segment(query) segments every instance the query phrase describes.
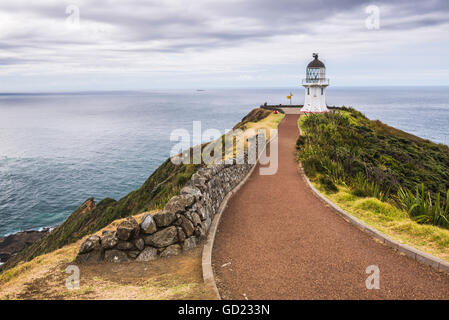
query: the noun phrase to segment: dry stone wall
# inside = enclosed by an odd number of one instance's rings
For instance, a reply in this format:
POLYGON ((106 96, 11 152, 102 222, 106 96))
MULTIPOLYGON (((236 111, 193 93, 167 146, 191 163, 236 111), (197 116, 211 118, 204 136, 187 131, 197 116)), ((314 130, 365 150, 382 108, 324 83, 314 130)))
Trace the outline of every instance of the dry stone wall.
POLYGON ((172 197, 166 204, 163 210, 152 215, 149 213, 145 214, 139 224, 133 217, 129 217, 118 225, 115 231, 104 231, 101 236, 92 235, 81 245, 76 261, 80 263, 105 261, 114 262, 125 262, 133 260, 140 261, 148 261, 163 257, 173 256, 193 248, 205 238, 210 227, 213 219, 226 195, 241 182, 251 169, 254 164, 248 164, 246 153, 244 164, 237 164, 235 159, 230 159, 232 163, 212 165, 197 171, 181 190, 179 195, 172 197))

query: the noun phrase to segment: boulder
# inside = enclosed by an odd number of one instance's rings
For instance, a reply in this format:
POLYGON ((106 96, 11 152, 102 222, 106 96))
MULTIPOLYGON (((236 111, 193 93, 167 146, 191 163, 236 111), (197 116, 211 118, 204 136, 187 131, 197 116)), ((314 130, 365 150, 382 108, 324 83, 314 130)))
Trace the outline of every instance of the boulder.
POLYGON ((178 240, 179 242, 183 242, 186 238, 186 236, 182 228, 180 227, 177 228, 178 236, 178 240))
MULTIPOLYGON (((191 215, 192 213, 192 211, 188 210, 190 211, 186 211, 183 215, 192 222, 193 222, 193 219, 191 215)), ((182 221, 180 218, 179 226, 180 224, 181 226, 182 221)), ((181 216, 182 215, 179 215, 179 219, 181 216)))
POLYGON ((176 217, 176 219, 172 224, 176 226, 180 226, 182 222, 181 218, 180 220, 181 214, 177 214, 176 217))
POLYGON ((200 226, 196 226, 195 229, 194 233, 197 238, 201 239, 205 239, 206 237, 206 232, 203 226, 199 225, 200 226))
POLYGON ((101 245, 104 250, 105 248, 105 250, 114 248, 118 243, 119 240, 118 239, 115 231, 103 231, 101 241, 101 245))
POLYGON ((79 252, 79 254, 87 253, 94 250, 102 248, 101 247, 101 240, 99 236, 93 235, 91 236, 90 236, 84 241, 80 247, 79 252))
POLYGON ((114 249, 110 250, 106 250, 104 256, 104 260, 107 262, 118 262, 116 263, 123 262, 127 262, 130 260, 129 259, 126 253, 122 251, 114 249))
POLYGON ((0 239, 0 262, 5 262, 12 256, 22 251, 23 249, 39 240, 49 232, 50 228, 45 228, 41 231, 34 231, 34 230, 15 233, 0 239))
POLYGON ((133 242, 120 240, 117 245, 116 248, 119 250, 135 250, 136 248, 133 242))
POLYGON ((98 263, 102 261, 103 259, 103 250, 101 249, 96 249, 89 252, 81 254, 78 254, 78 255, 75 260, 75 263, 83 264, 86 263, 98 263))
POLYGON ((211 218, 208 218, 204 221, 203 222, 204 228, 206 232, 209 230, 212 222, 211 218))
POLYGON ((201 225, 201 220, 199 216, 196 212, 192 212, 191 215, 192 221, 194 225, 194 226, 201 225))
POLYGON ((181 222, 181 226, 183 230, 187 237, 188 237, 192 236, 194 231, 194 227, 191 221, 185 217, 183 216, 180 217, 181 222))
POLYGON ((164 211, 170 212, 175 214, 184 212, 188 208, 194 203, 195 199, 195 197, 191 194, 181 194, 183 195, 176 196, 171 198, 167 203, 164 208, 164 211))
POLYGON ((157 231, 157 227, 156 223, 152 215, 148 213, 143 216, 140 226, 141 230, 144 234, 151 234, 157 231))
POLYGON ((199 189, 203 192, 207 189, 207 184, 206 186, 207 180, 207 179, 198 174, 198 172, 194 174, 193 174, 191 178, 191 184, 199 189))
POLYGON ((134 260, 135 259, 137 258, 140 253, 140 251, 136 250, 130 250, 132 251, 127 251, 127 254, 129 258, 134 260))
POLYGON ((168 226, 173 222, 174 222, 176 218, 176 214, 171 212, 165 211, 161 212, 159 212, 154 215, 153 217, 158 227, 164 227, 168 226))
POLYGON ((172 256, 177 255, 182 252, 181 246, 178 244, 173 244, 175 245, 171 245, 166 248, 160 253, 160 257, 168 257, 172 256))
POLYGON ((197 212, 201 220, 205 220, 207 219, 209 215, 207 210, 206 209, 204 205, 205 204, 201 202, 197 202, 196 205, 195 211, 197 212))
POLYGON ((153 234, 149 240, 145 239, 145 243, 151 245, 155 247, 160 248, 166 247, 175 243, 178 241, 178 234, 177 229, 174 225, 164 229, 153 234))
POLYGON ((142 251, 144 249, 145 245, 145 243, 143 239, 141 238, 139 238, 134 241, 134 243, 135 247, 140 251, 142 251))
POLYGON ((138 235, 139 231, 139 225, 136 220, 132 217, 128 217, 127 219, 123 221, 118 225, 116 233, 117 233, 117 237, 121 240, 128 240, 138 235))
POLYGON ((180 190, 180 195, 187 194, 193 195, 198 201, 200 199, 202 195, 201 191, 197 188, 193 186, 189 185, 188 185, 184 187, 180 190))
POLYGON ((137 256, 136 261, 149 261, 157 259, 157 249, 152 247, 147 247, 137 256))
POLYGON ((151 245, 152 243, 153 236, 154 234, 152 235, 147 235, 143 237, 145 245, 151 245))
POLYGON ((196 247, 197 243, 197 241, 196 237, 192 237, 194 236, 190 237, 185 240, 184 241, 183 246, 183 250, 186 251, 190 250, 196 247))

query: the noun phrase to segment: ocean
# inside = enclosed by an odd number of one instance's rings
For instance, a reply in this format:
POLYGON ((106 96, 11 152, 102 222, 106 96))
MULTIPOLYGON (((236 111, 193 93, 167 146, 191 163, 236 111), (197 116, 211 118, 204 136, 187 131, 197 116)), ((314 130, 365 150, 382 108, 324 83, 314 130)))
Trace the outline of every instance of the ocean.
MULTIPOLYGON (((176 129, 185 129, 192 132, 192 121, 201 121, 202 130, 217 129, 223 133, 234 126, 249 110, 266 102, 270 104, 287 104, 285 96, 293 92, 292 104, 303 104, 304 89, 274 88, 270 89, 218 89, 201 91, 191 90, 159 90, 140 92, 99 92, 44 94, 0 94, 0 237, 15 232, 58 225, 87 198, 93 197, 98 201, 106 197, 118 199, 140 186, 169 155, 171 149, 177 142, 170 141, 170 133, 176 129)), ((378 119, 390 125, 435 142, 449 144, 449 87, 435 87, 357 88, 329 87, 327 94, 327 105, 356 107, 371 119, 378 119)))

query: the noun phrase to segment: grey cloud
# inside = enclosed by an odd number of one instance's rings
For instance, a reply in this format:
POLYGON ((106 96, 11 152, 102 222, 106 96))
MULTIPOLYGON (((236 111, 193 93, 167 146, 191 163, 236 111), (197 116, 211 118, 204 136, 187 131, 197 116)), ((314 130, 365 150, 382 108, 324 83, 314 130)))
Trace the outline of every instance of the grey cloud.
MULTIPOLYGON (((63 49, 73 45, 80 50, 105 43, 109 44, 106 50, 111 54, 156 52, 169 53, 180 53, 190 50, 201 52, 214 48, 237 47, 252 42, 261 42, 278 36, 295 35, 312 35, 319 34, 318 27, 326 24, 328 20, 338 15, 353 12, 361 14, 359 18, 362 22, 366 16, 364 9, 367 5, 393 5, 394 9, 391 13, 381 13, 383 31, 409 31, 426 26, 436 26, 448 23, 447 19, 438 16, 432 17, 427 15, 449 12, 449 2, 445 0, 428 2, 403 0, 394 2, 383 0, 374 2, 370 0, 306 0, 302 1, 294 0, 259 0, 208 2, 199 8, 194 1, 191 9, 188 2, 181 2, 180 7, 174 7, 162 1, 126 1, 96 0, 80 6, 81 24, 102 23, 115 27, 96 43, 95 39, 66 36, 62 38, 43 29, 19 29, 12 35, 1 35, 0 51, 17 53, 18 58, 3 58, 4 65, 10 64, 31 63, 34 49, 50 50, 56 55, 60 54, 71 55, 63 49), (413 20, 403 22, 400 18, 416 16, 413 20), (160 42, 156 46, 150 42, 160 42), (228 23, 223 26, 222 21, 228 23)), ((65 6, 69 3, 57 2, 47 2, 42 0, 33 4, 24 4, 12 2, 0 4, 0 11, 18 14, 31 14, 32 19, 42 18, 61 21, 65 19, 65 6)), ((350 34, 340 34, 340 38, 350 38, 350 34)), ((47 56, 48 61, 54 61, 53 56, 47 56)), ((363 29, 362 23, 356 30, 363 29)))
POLYGON ((38 63, 43 61, 44 60, 36 59, 30 59, 12 58, 0 58, 0 65, 10 65, 27 64, 38 63))

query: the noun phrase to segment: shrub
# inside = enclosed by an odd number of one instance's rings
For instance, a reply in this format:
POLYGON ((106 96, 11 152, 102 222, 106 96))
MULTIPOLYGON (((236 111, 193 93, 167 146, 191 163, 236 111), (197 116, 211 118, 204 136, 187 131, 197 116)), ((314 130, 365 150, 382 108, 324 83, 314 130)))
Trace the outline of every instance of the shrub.
POLYGON ((440 193, 436 193, 436 200, 433 200, 429 191, 425 192, 424 184, 421 184, 421 186, 416 188, 416 193, 414 194, 409 190, 401 187, 398 191, 397 198, 399 204, 407 213, 409 217, 419 223, 425 223, 449 228, 449 189, 447 192, 445 202, 441 201, 440 193))
POLYGON ((318 181, 323 188, 328 192, 333 193, 338 191, 338 190, 337 186, 333 183, 333 181, 326 176, 322 175, 321 175, 318 180, 318 181))
POLYGON ((312 179, 317 178, 326 190, 333 192, 338 184, 349 186, 352 195, 364 197, 374 197, 382 201, 392 201, 390 193, 401 199, 393 203, 397 206, 406 208, 415 221, 449 227, 447 209, 448 197, 442 199, 441 194, 447 194, 449 187, 449 147, 420 138, 386 125, 379 121, 371 121, 361 113, 351 108, 342 107, 334 112, 322 114, 313 114, 301 117, 299 122, 302 134, 297 140, 298 160, 302 162, 306 174, 312 179), (404 190, 412 190, 422 183, 426 186, 427 193, 420 192, 415 195, 404 190))

